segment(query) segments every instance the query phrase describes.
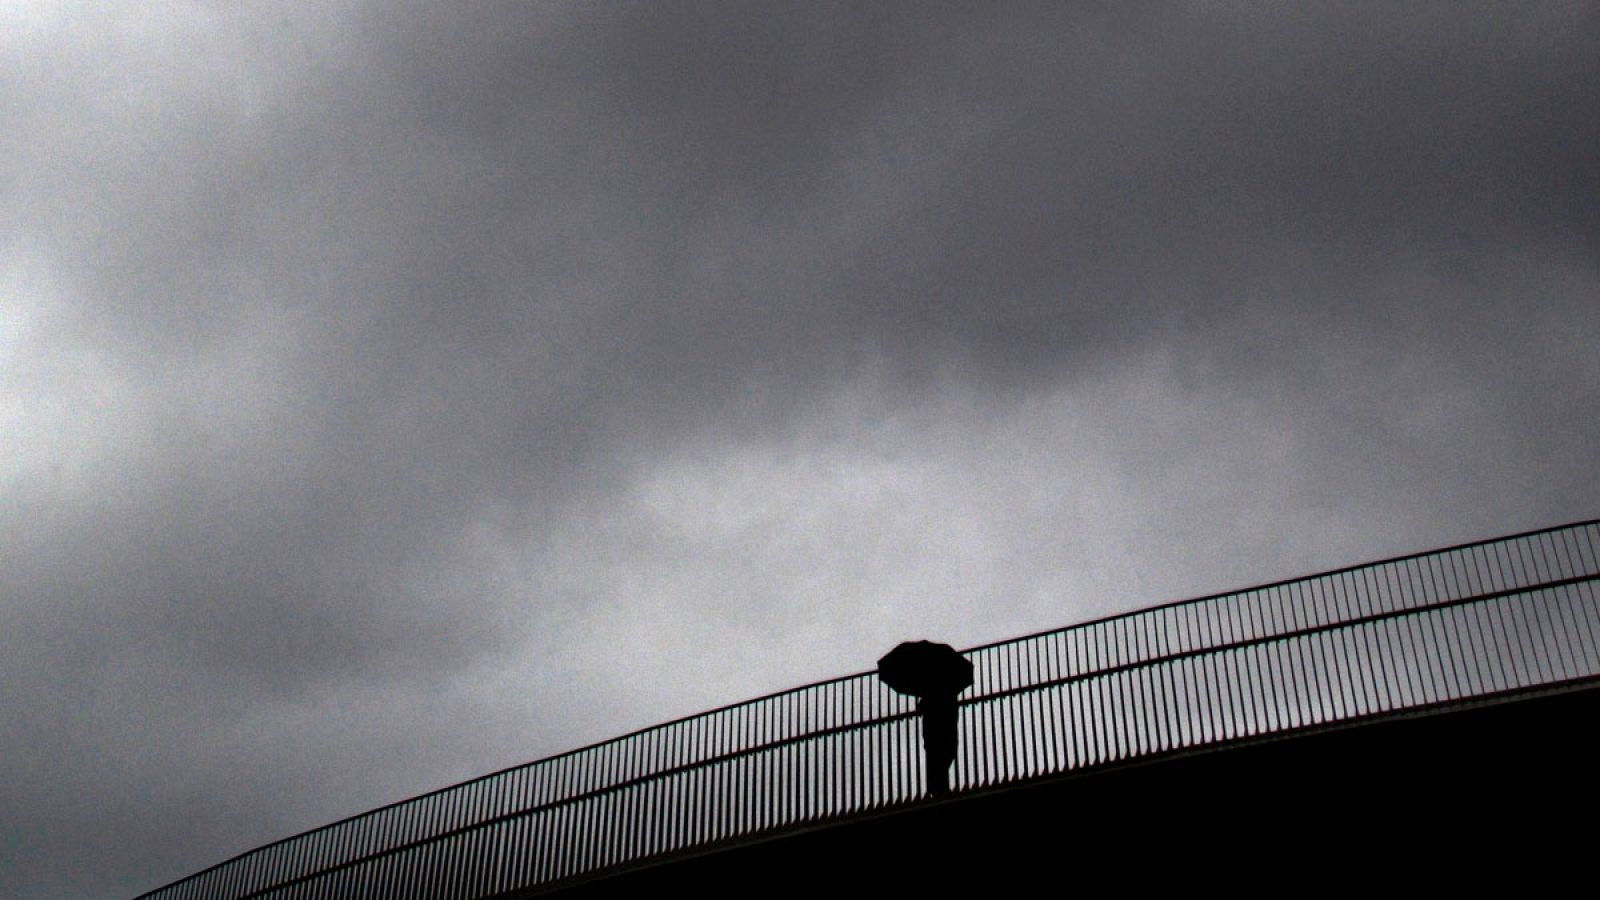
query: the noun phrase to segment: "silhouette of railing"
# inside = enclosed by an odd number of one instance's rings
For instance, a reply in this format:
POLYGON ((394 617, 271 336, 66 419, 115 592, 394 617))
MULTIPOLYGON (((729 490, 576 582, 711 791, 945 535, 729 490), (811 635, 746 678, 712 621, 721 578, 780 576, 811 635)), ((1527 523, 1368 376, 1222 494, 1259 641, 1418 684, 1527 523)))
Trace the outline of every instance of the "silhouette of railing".
MULTIPOLYGON (((962 702, 961 749, 951 781, 957 793, 1225 743, 1574 685, 1600 675, 1600 613, 1594 590, 1600 571, 1600 522, 1594 520, 1392 559, 1148 609, 966 650, 977 679, 962 702)), ((481 897, 545 887, 682 852, 918 802, 924 797, 918 725, 911 701, 888 690, 869 672, 812 684, 667 723, 442 789, 253 850, 144 896, 164 898, 311 897, 481 897)))

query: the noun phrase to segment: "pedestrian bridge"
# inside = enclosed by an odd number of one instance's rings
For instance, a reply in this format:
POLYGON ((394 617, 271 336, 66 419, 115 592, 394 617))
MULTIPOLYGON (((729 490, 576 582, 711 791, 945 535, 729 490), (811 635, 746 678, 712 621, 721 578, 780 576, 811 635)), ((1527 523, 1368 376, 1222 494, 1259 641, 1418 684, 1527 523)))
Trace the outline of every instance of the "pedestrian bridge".
MULTIPOLYGON (((1233 866, 1206 834, 1251 821, 1258 839, 1247 849, 1257 869, 1304 854, 1333 870, 1373 847, 1328 848, 1333 826, 1315 832, 1286 828, 1286 795, 1316 794, 1320 821, 1343 821, 1340 804, 1367 804, 1365 831, 1392 848, 1437 839, 1452 826, 1557 790, 1548 780, 1591 768, 1564 723, 1594 721, 1600 685, 1600 519, 1374 562, 1143 610, 966 650, 976 681, 960 700, 960 748, 946 801, 927 798, 914 704, 866 671, 738 703, 458 784, 254 849, 143 896, 152 898, 509 897, 555 890, 589 893, 640 889, 727 871, 790 873, 798 885, 819 872, 796 861, 888 858, 938 884, 951 853, 990 858, 1010 848, 1048 863, 1067 834, 1076 853, 1096 853, 1106 835, 1187 834, 1191 865, 1233 866), (1431 813, 1426 822, 1403 825, 1378 798, 1399 796, 1431 813), (1193 813, 1181 822, 1153 815, 1155 797, 1193 813), (1009 827, 1046 809, 1053 826, 1009 827), (1521 773, 1516 780, 1483 778, 1498 765, 1521 773), (951 834, 964 834, 960 848, 939 845, 951 834)), ((1574 813, 1587 821, 1593 795, 1567 792, 1574 813)), ((1473 848, 1453 838, 1456 862, 1473 848)))

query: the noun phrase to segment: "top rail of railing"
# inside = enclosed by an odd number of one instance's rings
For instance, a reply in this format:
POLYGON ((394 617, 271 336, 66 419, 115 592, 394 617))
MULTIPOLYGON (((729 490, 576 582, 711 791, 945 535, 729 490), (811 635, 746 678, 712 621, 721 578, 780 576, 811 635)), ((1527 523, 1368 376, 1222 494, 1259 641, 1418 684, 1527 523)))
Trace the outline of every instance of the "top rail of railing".
MULTIPOLYGON (((1120 759, 1600 674, 1600 625, 1592 587, 1600 571, 1600 520, 1588 520, 1386 559, 1143 609, 970 648, 977 680, 963 700, 962 747, 954 785, 961 790, 1083 768, 1120 759)), ((444 896, 480 896, 547 885, 697 846, 915 800, 923 793, 912 701, 884 688, 869 670, 715 708, 403 800, 256 848, 145 896, 162 897, 318 896, 337 882, 357 892, 408 895, 441 878, 454 879, 444 896)))

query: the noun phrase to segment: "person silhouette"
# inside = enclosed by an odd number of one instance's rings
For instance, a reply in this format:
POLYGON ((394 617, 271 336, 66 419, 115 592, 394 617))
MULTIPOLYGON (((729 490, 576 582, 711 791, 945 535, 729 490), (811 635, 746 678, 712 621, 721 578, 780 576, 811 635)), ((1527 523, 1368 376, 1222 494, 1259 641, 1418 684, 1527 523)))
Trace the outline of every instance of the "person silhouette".
POLYGON ((958 709, 956 693, 942 692, 923 697, 917 702, 922 719, 923 741, 928 789, 933 796, 944 796, 950 792, 950 769, 955 761, 958 741, 958 709))
POLYGON ((933 796, 944 796, 950 792, 950 769, 957 756, 959 711, 958 695, 973 684, 973 664, 950 646, 926 641, 904 642, 879 660, 878 675, 884 684, 899 693, 916 698, 921 721, 927 788, 933 796))

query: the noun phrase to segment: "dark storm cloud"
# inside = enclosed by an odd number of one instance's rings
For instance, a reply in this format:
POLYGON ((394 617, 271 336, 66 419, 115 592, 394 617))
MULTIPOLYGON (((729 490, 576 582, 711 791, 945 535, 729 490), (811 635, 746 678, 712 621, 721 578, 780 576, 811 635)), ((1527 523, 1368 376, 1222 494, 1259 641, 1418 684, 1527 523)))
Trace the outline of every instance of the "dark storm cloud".
POLYGON ((915 627, 971 644, 1117 607, 1593 514, 1599 209, 1600 21, 1588 6, 998 7, 641 4, 309 11, 248 7, 22 22, 3 45, 4 371, 0 675, 14 700, 0 719, 2 833, 0 893, 43 896, 141 890, 254 844, 452 779, 737 696, 868 664, 877 641, 915 627), (685 647, 733 646, 685 663, 685 647))

